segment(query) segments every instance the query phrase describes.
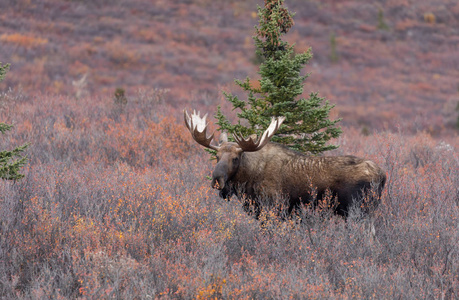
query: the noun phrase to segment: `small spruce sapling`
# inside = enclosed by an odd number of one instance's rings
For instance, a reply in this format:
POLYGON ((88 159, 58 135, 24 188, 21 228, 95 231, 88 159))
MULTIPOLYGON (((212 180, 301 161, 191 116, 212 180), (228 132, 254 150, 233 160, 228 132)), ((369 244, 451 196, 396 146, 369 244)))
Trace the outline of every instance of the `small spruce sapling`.
MULTIPOLYGON (((20 155, 24 152, 28 145, 26 143, 25 145, 17 147, 10 151, 6 150, 0 151, 0 178, 7 180, 17 180, 23 177, 24 175, 20 173, 20 168, 24 166, 28 157, 20 155)), ((2 81, 9 68, 9 64, 2 65, 0 61, 0 81, 2 81)), ((11 130, 12 126, 4 123, 0 123, 0 133, 2 134, 9 130, 11 130)))
POLYGON ((330 139, 338 137, 342 131, 335 124, 341 120, 329 120, 329 113, 333 107, 315 92, 310 93, 308 98, 300 98, 303 93, 304 82, 309 75, 301 75, 301 70, 313 56, 310 48, 305 53, 294 53, 294 47, 280 38, 287 33, 293 25, 293 16, 283 4, 284 0, 266 0, 263 8, 258 7, 259 24, 255 28, 257 34, 253 37, 257 48, 256 53, 262 60, 259 71, 261 78, 255 87, 248 77, 244 81, 235 80, 236 84, 247 93, 247 101, 242 100, 237 96, 224 92, 225 99, 231 102, 234 110, 240 110, 237 114, 239 121, 233 126, 218 106, 216 117, 220 130, 230 133, 239 132, 246 136, 253 134, 260 135, 269 124, 272 116, 285 116, 286 120, 271 141, 283 144, 294 150, 316 154, 338 147, 327 143, 330 139), (249 125, 243 126, 242 122, 249 125))

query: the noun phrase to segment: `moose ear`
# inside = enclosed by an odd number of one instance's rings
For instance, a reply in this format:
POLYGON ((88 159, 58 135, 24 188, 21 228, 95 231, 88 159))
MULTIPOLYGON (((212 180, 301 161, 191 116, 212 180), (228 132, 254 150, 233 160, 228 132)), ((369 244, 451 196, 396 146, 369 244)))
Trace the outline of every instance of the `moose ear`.
POLYGON ((219 141, 220 146, 223 142, 224 143, 228 142, 228 138, 226 133, 224 132, 220 134, 219 141))

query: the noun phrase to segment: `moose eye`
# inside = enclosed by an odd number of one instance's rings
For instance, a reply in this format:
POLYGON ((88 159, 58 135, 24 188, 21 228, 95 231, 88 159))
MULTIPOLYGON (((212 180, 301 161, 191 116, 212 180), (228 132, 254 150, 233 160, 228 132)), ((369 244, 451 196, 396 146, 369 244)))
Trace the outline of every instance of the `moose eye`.
POLYGON ((233 159, 233 164, 237 164, 239 160, 239 159, 240 158, 236 157, 234 158, 233 159))

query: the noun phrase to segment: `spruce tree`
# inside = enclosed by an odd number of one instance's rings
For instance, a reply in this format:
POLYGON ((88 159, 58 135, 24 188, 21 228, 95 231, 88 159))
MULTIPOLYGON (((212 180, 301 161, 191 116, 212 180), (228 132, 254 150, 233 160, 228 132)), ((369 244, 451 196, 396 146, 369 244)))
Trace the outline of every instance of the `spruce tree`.
POLYGON ((308 98, 299 98, 303 93, 303 84, 309 74, 301 75, 301 71, 313 56, 310 48, 305 53, 294 53, 294 46, 280 39, 293 25, 293 14, 286 9, 283 0, 265 0, 264 8, 258 7, 259 24, 255 28, 257 34, 253 37, 257 48, 256 53, 262 60, 259 71, 261 78, 258 85, 254 86, 248 77, 244 81, 235 80, 236 84, 247 93, 247 102, 230 93, 224 93, 225 98, 233 104, 233 110, 238 109, 239 122, 233 126, 218 106, 216 117, 219 129, 230 133, 239 132, 246 136, 254 133, 260 135, 269 124, 272 116, 285 116, 286 120, 271 141, 283 144, 294 150, 316 154, 328 150, 337 148, 338 146, 327 144, 330 139, 338 137, 341 133, 341 129, 335 125, 339 120, 329 120, 329 113, 334 106, 330 104, 316 92, 310 93, 308 98), (241 125, 241 120, 246 120, 247 126, 241 125))
POLYGON ((0 82, 2 81, 5 75, 9 69, 9 64, 2 65, 1 61, 0 63, 0 82))
MULTIPOLYGON (((21 153, 27 148, 27 144, 16 148, 11 151, 3 150, 5 151, 0 151, 0 178, 8 180, 16 180, 21 178, 25 175, 19 173, 20 169, 25 163, 27 158, 25 156, 21 156, 21 153)), ((0 82, 4 77, 9 68, 9 64, 2 65, 0 61, 0 82)), ((0 122, 0 133, 4 133, 12 128, 12 126, 0 122)))

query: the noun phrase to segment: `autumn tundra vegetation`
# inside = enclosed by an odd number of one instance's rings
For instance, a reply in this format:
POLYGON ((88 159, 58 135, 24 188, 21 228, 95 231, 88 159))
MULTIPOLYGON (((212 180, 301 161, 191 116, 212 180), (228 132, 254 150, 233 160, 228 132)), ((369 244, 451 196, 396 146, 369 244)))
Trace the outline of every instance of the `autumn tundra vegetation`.
MULTIPOLYGON (((457 291, 458 249, 458 154, 453 145, 438 140, 426 133, 410 134, 385 132, 364 136, 352 128, 346 129, 337 142, 340 147, 329 154, 338 155, 350 153, 371 159, 387 171, 388 180, 375 216, 376 243, 369 239, 357 213, 349 215, 347 223, 326 210, 303 210, 305 222, 298 224, 295 220, 279 221, 270 210, 260 217, 264 225, 246 214, 238 201, 225 202, 211 187, 206 175, 211 175, 214 164, 200 146, 193 142, 182 121, 182 110, 158 103, 153 111, 144 112, 143 105, 149 99, 133 94, 120 116, 115 116, 113 98, 84 98, 77 102, 73 97, 41 95, 30 97, 10 93, 14 100, 14 129, 2 136, 2 145, 19 145, 29 141, 28 162, 21 172, 26 176, 17 182, 1 181, 0 291, 3 298, 146 298, 151 297, 180 298, 355 298, 426 298, 453 297, 457 291)), ((3 110, 1 115, 7 122, 10 115, 3 110)))
MULTIPOLYGON (((353 155, 371 160, 385 171, 387 179, 378 208, 374 212, 375 239, 368 237, 360 209, 351 210, 346 221, 326 206, 302 209, 293 218, 280 218, 275 210, 264 209, 257 219, 247 214, 239 200, 224 201, 211 186, 211 176, 216 163, 191 137, 183 121, 183 107, 194 108, 220 117, 209 123, 209 131, 234 124, 240 119, 227 100, 241 94, 240 87, 230 85, 233 78, 261 76, 254 71, 254 63, 260 60, 244 40, 252 32, 256 1, 171 1, 117 0, 117 5, 103 1, 65 1, 47 0, 37 3, 11 1, 1 10, 0 61, 12 64, 0 86, 0 122, 14 126, 0 135, 0 151, 28 144, 22 154, 28 159, 20 169, 23 178, 0 181, 0 299, 329 299, 456 299, 459 294, 459 143, 456 129, 457 61, 455 55, 459 7, 456 1, 389 1, 376 3, 292 0, 286 3, 296 13, 295 26, 290 32, 300 49, 313 46, 315 56, 305 70, 312 73, 302 95, 309 100, 316 90, 336 105, 328 116, 339 121, 342 133, 322 146, 337 146, 322 154, 329 156, 353 155), (336 58, 330 59, 330 29, 334 29, 336 58), (223 97, 216 92, 220 87, 228 91, 223 97)), ((271 118, 267 113, 260 120, 261 128, 248 126, 243 138, 268 128, 271 118)), ((264 83, 257 80, 241 81, 243 87, 261 89, 264 83)), ((308 147, 308 136, 295 135, 308 147)), ((323 128, 335 128, 333 121, 323 128)))

